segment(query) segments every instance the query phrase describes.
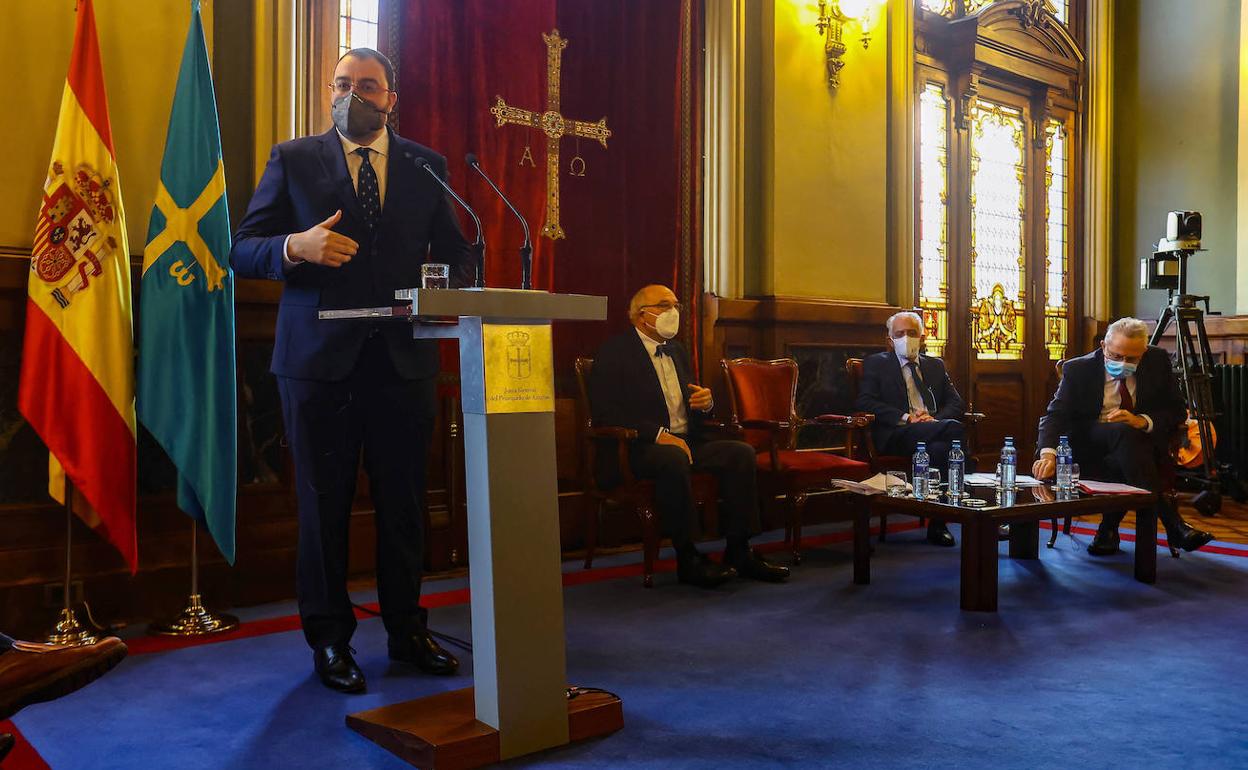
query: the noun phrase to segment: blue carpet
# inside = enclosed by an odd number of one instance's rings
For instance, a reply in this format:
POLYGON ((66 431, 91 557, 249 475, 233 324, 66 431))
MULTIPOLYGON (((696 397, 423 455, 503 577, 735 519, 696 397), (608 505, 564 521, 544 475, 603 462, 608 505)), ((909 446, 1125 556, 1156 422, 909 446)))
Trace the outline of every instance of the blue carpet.
MULTIPOLYGON (((571 587, 566 592, 569 681, 616 691, 624 700, 626 727, 610 737, 512 762, 512 766, 701 768, 719 766, 1045 768, 1248 766, 1248 690, 1243 686, 1248 634, 1248 558, 1212 555, 1160 556, 1156 587, 1134 582, 1130 552, 1108 559, 1091 559, 1082 549, 1088 538, 1062 538, 1035 563, 1001 559, 999 614, 962 613, 958 608, 958 552, 925 545, 920 532, 907 532, 876 548, 871 586, 852 586, 848 544, 812 551, 788 586, 738 582, 712 593, 678 586, 670 573, 656 577, 656 590, 643 590, 637 577, 571 587)), ((345 714, 471 684, 470 655, 456 678, 430 678, 388 664, 380 620, 366 620, 353 641, 370 684, 366 696, 345 697, 326 690, 311 677, 310 655, 297 631, 133 657, 104 679, 68 698, 21 712, 15 723, 53 768, 403 768, 406 764, 343 726, 345 714)), ((434 628, 468 638, 468 606, 433 610, 434 628)), ((461 584, 433 583, 430 592, 461 584)))

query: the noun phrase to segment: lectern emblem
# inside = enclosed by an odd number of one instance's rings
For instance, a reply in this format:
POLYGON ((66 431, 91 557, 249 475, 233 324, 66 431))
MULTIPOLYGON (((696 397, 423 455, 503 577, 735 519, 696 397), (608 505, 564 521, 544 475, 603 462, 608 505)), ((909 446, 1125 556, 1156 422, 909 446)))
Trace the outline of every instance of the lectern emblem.
POLYGON ((532 357, 530 343, 530 335, 523 331, 514 331, 507 334, 507 357, 508 373, 512 379, 527 379, 532 373, 532 357))

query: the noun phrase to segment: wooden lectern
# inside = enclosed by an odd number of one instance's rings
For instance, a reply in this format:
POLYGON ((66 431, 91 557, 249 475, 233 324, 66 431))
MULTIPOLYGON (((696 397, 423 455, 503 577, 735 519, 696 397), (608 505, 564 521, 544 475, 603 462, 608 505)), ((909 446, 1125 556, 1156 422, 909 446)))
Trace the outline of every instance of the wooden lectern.
POLYGON ((551 324, 552 320, 605 320, 606 297, 502 289, 413 289, 396 292, 396 307, 320 312, 322 318, 392 318, 409 320, 416 338, 456 338, 459 343, 466 460, 474 687, 348 715, 346 724, 414 765, 439 769, 475 767, 612 732, 624 725, 620 699, 600 691, 583 691, 570 698, 566 672, 555 457, 554 393, 551 324))

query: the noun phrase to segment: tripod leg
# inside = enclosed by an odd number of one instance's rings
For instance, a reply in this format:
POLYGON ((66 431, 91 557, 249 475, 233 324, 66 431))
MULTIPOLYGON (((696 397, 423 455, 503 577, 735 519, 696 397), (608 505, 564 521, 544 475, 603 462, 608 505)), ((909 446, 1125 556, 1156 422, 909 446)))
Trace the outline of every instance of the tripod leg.
POLYGON ((1161 341, 1174 315, 1172 305, 1168 303, 1162 310, 1153 333, 1148 343, 1153 346, 1160 346, 1161 341))

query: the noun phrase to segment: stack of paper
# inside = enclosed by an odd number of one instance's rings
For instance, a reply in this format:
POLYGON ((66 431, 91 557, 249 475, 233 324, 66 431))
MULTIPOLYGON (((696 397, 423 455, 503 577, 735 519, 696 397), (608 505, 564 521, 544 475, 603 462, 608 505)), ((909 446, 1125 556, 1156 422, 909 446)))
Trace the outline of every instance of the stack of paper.
MULTIPOLYGON (((999 481, 994 474, 986 473, 972 473, 965 476, 965 484, 969 486, 984 487, 998 487, 999 481)), ((1015 487, 1031 487, 1044 486, 1042 482, 1029 475, 1016 475, 1015 487)))
MULTIPOLYGON (((883 494, 886 490, 886 485, 889 479, 885 474, 879 473, 863 481, 858 482, 842 479, 832 479, 831 484, 837 487, 865 495, 874 495, 883 494)), ((906 490, 911 491, 911 485, 903 482, 906 490)))
POLYGON ((1109 482, 1089 480, 1081 480, 1078 486, 1081 491, 1090 494, 1149 494, 1148 490, 1122 483, 1109 482))

